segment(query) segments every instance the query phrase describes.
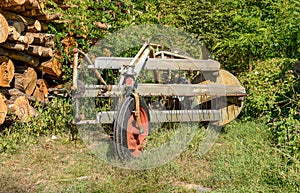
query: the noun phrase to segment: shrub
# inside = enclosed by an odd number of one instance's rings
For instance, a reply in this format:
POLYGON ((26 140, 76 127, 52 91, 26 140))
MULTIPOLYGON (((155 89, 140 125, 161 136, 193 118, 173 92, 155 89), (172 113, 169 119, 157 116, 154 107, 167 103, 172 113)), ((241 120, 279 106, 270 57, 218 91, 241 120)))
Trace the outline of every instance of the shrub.
POLYGON ((245 107, 244 112, 245 117, 250 117, 254 119, 262 119, 268 122, 270 126, 270 130, 272 134, 274 143, 277 147, 282 149, 291 155, 300 158, 300 113, 300 85, 298 77, 293 73, 293 65, 296 60, 283 58, 277 58, 264 61, 260 61, 253 64, 254 70, 240 77, 249 94, 245 107))
POLYGON ((66 133, 70 133, 70 136, 73 140, 77 132, 75 125, 72 124, 73 118, 72 110, 71 99, 58 99, 56 98, 50 102, 47 106, 41 106, 37 105, 36 108, 39 114, 38 116, 33 118, 30 122, 15 122, 11 125, 6 128, 0 128, 0 152, 7 151, 12 151, 18 148, 18 143, 25 143, 23 144, 34 142, 38 136, 64 135, 66 133))

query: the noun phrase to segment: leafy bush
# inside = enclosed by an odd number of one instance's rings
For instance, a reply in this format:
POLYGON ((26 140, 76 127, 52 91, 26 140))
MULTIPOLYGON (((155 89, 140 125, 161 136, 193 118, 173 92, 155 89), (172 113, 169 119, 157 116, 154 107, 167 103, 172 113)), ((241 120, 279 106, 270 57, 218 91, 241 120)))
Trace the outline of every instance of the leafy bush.
POLYGON ((295 60, 289 59, 280 59, 272 59, 265 61, 260 61, 253 64, 254 70, 241 77, 241 79, 249 94, 245 107, 244 113, 245 117, 250 117, 254 119, 262 119, 268 122, 270 126, 272 135, 274 138, 274 144, 288 152, 291 155, 300 158, 300 101, 300 83, 298 78, 292 71, 295 60))
POLYGON ((279 57, 298 58, 300 51, 299 47, 300 43, 299 35, 300 21, 299 23, 300 8, 298 0, 285 1, 277 0, 254 1, 242 0, 200 0, 183 1, 179 0, 160 0, 158 11, 161 23, 177 26, 197 35, 200 41, 204 43, 212 52, 216 59, 220 61, 224 67, 234 73, 238 73, 246 71, 251 68, 251 63, 260 60, 265 60, 269 58, 279 57))

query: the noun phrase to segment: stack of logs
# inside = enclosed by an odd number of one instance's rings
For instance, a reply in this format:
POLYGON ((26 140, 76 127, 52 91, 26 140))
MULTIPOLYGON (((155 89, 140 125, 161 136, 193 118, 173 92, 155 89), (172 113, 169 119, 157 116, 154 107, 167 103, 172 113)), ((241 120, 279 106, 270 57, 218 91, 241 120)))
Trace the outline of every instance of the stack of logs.
POLYGON ((47 101, 48 86, 45 78, 58 79, 61 77, 61 64, 55 56, 54 43, 54 35, 45 32, 48 30, 47 23, 52 20, 59 19, 60 15, 47 13, 44 7, 44 0, 1 0, 0 3, 0 125, 13 117, 25 122, 30 117, 35 115, 35 110, 30 106, 30 101, 37 102, 35 101, 43 102, 47 101))

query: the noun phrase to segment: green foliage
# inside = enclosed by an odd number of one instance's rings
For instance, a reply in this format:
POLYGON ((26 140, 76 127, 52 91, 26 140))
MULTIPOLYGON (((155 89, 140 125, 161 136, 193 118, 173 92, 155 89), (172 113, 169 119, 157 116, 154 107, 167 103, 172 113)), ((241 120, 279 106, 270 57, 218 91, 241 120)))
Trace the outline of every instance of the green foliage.
POLYGON ((244 113, 245 117, 264 119, 269 122, 274 141, 277 146, 284 149, 292 155, 299 159, 300 157, 300 132, 299 128, 300 122, 300 85, 299 80, 293 72, 293 65, 296 60, 288 59, 273 59, 265 61, 253 63, 254 70, 241 77, 242 82, 248 91, 249 95, 246 102, 244 113))
POLYGON ((71 99, 54 99, 45 107, 37 105, 36 108, 38 112, 37 117, 32 118, 31 122, 15 122, 11 125, 4 129, 0 134, 0 152, 7 151, 11 151, 18 148, 19 144, 33 143, 36 137, 43 135, 62 135, 68 132, 73 140, 77 132, 75 125, 72 125, 73 117, 72 112, 71 99))
POLYGON ((251 68, 251 63, 258 60, 264 60, 268 58, 279 57, 288 57, 295 58, 300 56, 299 47, 300 43, 299 34, 300 23, 299 19, 300 9, 300 4, 298 0, 284 1, 278 0, 252 1, 244 0, 240 1, 232 0, 219 0, 201 1, 193 0, 189 1, 171 0, 164 0, 159 2, 159 17, 161 22, 183 28, 187 31, 196 34, 201 42, 203 42, 212 52, 216 59, 220 61, 224 67, 234 73, 239 72, 243 72, 251 68))

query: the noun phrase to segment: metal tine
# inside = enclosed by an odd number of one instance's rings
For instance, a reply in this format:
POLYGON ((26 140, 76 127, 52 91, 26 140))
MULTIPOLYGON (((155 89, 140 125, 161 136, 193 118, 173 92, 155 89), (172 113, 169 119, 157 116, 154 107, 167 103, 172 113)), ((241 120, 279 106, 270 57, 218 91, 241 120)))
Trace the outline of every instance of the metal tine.
MULTIPOLYGON (((208 97, 205 93, 205 101, 206 109, 205 107, 206 115, 207 113, 210 119, 210 114, 208 112, 208 99, 207 101, 208 97)), ((212 104, 212 100, 211 98, 211 102, 212 104)))

